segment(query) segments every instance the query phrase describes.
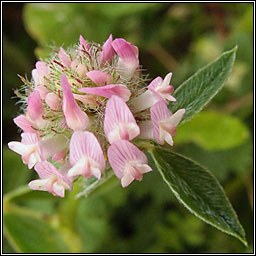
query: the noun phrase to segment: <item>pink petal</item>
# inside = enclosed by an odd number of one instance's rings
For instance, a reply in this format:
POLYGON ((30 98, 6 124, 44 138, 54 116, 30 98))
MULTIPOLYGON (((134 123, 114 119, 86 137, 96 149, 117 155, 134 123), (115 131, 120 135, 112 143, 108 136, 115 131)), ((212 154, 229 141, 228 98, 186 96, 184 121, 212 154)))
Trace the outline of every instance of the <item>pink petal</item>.
POLYGON ((45 98, 45 101, 48 106, 53 110, 56 111, 61 110, 61 100, 58 95, 57 95, 54 93, 48 93, 45 98))
POLYGON ((114 143, 109 147, 108 152, 108 156, 109 162, 114 171, 116 176, 121 180, 123 188, 124 187, 128 186, 134 179, 141 180, 143 173, 148 172, 152 170, 147 164, 147 158, 145 154, 136 147, 136 146, 129 142, 124 140, 121 140, 114 143))
POLYGON ((95 106, 97 104, 96 101, 96 96, 92 95, 87 95, 73 94, 73 95, 75 99, 80 101, 81 102, 86 105, 93 106, 95 106))
POLYGON ((70 162, 73 167, 69 170, 68 175, 69 177, 76 176, 81 174, 88 178, 93 175, 99 179, 101 175, 105 168, 105 161, 103 152, 97 139, 92 133, 84 131, 86 132, 74 132, 71 138, 70 145, 70 162))
POLYGON ((111 75, 105 72, 103 72, 98 70, 94 70, 89 72, 88 73, 87 71, 86 76, 93 81, 96 85, 101 86, 106 85, 110 83, 111 83, 112 79, 111 75))
POLYGON ((158 86, 162 84, 163 80, 159 75, 158 77, 157 77, 153 80, 151 82, 148 86, 148 89, 152 90, 150 91, 155 91, 158 86))
POLYGON ((14 123, 19 127, 25 132, 32 133, 36 133, 36 131, 37 130, 33 129, 33 124, 30 122, 29 122, 25 116, 26 115, 19 115, 19 116, 13 119, 14 123))
POLYGON ((28 104, 28 106, 26 110, 29 117, 32 121, 36 123, 36 124, 41 122, 42 120, 43 111, 43 107, 40 95, 38 91, 33 91, 29 96, 27 100, 28 104))
POLYGON ((120 70, 120 74, 125 77, 131 77, 139 65, 138 54, 138 48, 132 45, 132 44, 121 38, 117 38, 119 39, 115 39, 112 43, 112 46, 120 58, 119 59, 118 63, 118 67, 120 70))
POLYGON ((58 180, 62 180, 64 182, 68 185, 67 187, 69 190, 72 186, 72 183, 70 179, 64 175, 62 173, 62 167, 59 168, 61 169, 56 169, 56 167, 54 165, 47 161, 43 161, 38 163, 35 165, 35 170, 38 174, 41 179, 45 179, 50 177, 54 175, 58 180))
POLYGON ((103 46, 102 52, 100 53, 99 58, 100 62, 111 62, 113 58, 115 53, 113 48, 112 45, 113 37, 112 39, 112 35, 111 33, 109 37, 106 41, 103 46))
POLYGON ((45 99, 46 95, 50 92, 45 86, 41 85, 37 86, 36 86, 34 90, 34 91, 38 91, 40 95, 41 99, 45 99))
POLYGON ((62 47, 61 47, 59 52, 58 55, 59 58, 62 64, 66 67, 70 67, 71 63, 71 62, 70 58, 62 47))
POLYGON ((97 139, 93 133, 85 131, 83 132, 76 131, 78 132, 74 132, 71 138, 70 143, 70 161, 71 165, 75 165, 79 160, 85 156, 89 157, 100 165, 100 168, 103 172, 105 168, 105 161, 103 152, 99 143, 97 139))
POLYGON ((57 162, 62 163, 64 162, 64 156, 66 155, 67 151, 66 150, 62 150, 62 151, 56 153, 52 156, 52 160, 57 162))
POLYGON ((71 129, 76 130, 83 130, 87 127, 89 119, 88 118, 87 114, 82 111, 77 104, 72 93, 69 83, 65 74, 63 73, 61 77, 61 82, 63 94, 63 106, 62 106, 64 114, 67 124, 71 129))
POLYGON ((57 172, 56 167, 47 161, 43 161, 41 162, 36 164, 35 166, 35 170, 38 174, 41 179, 45 179, 51 176, 52 175, 56 175, 57 172))
POLYGON ((35 180, 29 183, 29 187, 33 190, 38 190, 47 191, 55 196, 65 197, 64 196, 65 189, 72 190, 72 181, 63 175, 50 163, 46 161, 42 161, 44 162, 38 163, 35 165, 35 169, 41 179, 35 180))
POLYGON ((107 137, 110 143, 113 143, 114 141, 122 139, 131 140, 137 136, 139 135, 140 131, 138 126, 130 110, 123 100, 120 97, 116 96, 112 96, 108 101, 106 105, 105 113, 104 126, 104 130, 107 137))
POLYGON ((46 63, 42 61, 37 61, 36 64, 36 70, 38 71, 38 75, 41 77, 45 77, 49 78, 50 76, 50 72, 46 63))
POLYGON ((137 58, 138 53, 137 49, 130 43, 125 40, 121 38, 117 38, 112 42, 112 46, 120 58, 124 61, 131 64, 137 64, 138 62, 138 56, 137 58))
POLYGON ((35 133, 22 133, 21 135, 22 139, 21 142, 26 145, 33 145, 37 144, 39 140, 37 134, 35 133))
POLYGON ((90 51, 90 44, 84 39, 82 35, 80 35, 79 40, 80 44, 79 49, 82 50, 84 49, 88 51, 89 49, 90 51))
POLYGON ((88 87, 79 89, 79 91, 90 94, 92 94, 109 98, 114 95, 118 96, 124 100, 125 102, 129 100, 131 93, 129 89, 124 85, 120 84, 110 84, 105 86, 99 87, 88 87))

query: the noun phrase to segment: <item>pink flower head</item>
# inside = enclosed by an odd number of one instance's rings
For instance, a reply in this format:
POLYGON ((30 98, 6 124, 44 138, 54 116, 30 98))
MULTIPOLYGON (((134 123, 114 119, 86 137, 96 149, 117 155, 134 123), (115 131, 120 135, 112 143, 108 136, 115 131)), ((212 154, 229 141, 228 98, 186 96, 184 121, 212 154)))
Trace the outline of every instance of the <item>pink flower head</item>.
POLYGON ((29 121, 28 120, 25 116, 26 115, 19 115, 19 116, 13 119, 14 123, 19 127, 26 133, 36 133, 36 131, 33 127, 33 123, 32 123, 29 121))
POLYGON ((64 175, 63 176, 62 172, 65 172, 68 167, 68 166, 64 165, 58 170, 50 163, 46 161, 42 161, 44 162, 38 163, 35 165, 35 169, 38 174, 40 178, 36 180, 32 181, 28 184, 30 188, 30 189, 35 190, 47 191, 55 196, 64 197, 65 191, 66 190, 72 190, 72 181, 64 175))
POLYGON ((138 48, 125 40, 121 38, 117 38, 112 42, 112 46, 119 57, 118 66, 120 70, 120 74, 125 77, 129 77, 132 76, 139 65, 138 54, 138 48))
POLYGON ((88 118, 87 114, 82 111, 79 107, 75 100, 73 95, 67 78, 65 74, 63 73, 61 77, 61 82, 63 94, 63 106, 62 106, 64 114, 68 127, 74 130, 83 130, 87 127, 89 119, 88 118))
POLYGON ((105 113, 104 126, 104 130, 106 135, 108 139, 111 144, 116 141, 120 140, 131 140, 137 136, 140 132, 139 128, 130 110, 126 104, 120 97, 116 96, 112 96, 108 101, 106 105, 105 113))
POLYGON ((29 96, 27 100, 28 105, 26 110, 27 112, 27 116, 32 122, 36 124, 37 127, 44 127, 47 123, 47 121, 43 119, 43 107, 40 95, 41 94, 37 91, 33 91, 29 96))
POLYGON ((72 168, 68 172, 68 176, 71 177, 79 175, 83 175, 87 178, 94 176, 98 179, 100 179, 101 175, 105 168, 105 161, 103 152, 99 143, 97 139, 93 133, 85 131, 83 132, 77 132, 79 131, 73 133, 70 143, 70 152, 69 157, 72 168))
POLYGON ((39 141, 38 138, 37 134, 33 133, 22 133, 21 135, 22 139, 21 142, 13 141, 8 143, 8 147, 15 152, 21 155, 22 157, 23 163, 28 165, 29 169, 31 169, 36 163, 41 161, 41 160, 37 146, 39 141))
POLYGON ((107 40, 104 44, 102 48, 102 51, 99 56, 99 61, 102 62, 111 62, 113 58, 115 53, 113 48, 112 45, 113 37, 112 39, 112 34, 110 34, 109 38, 107 40))
POLYGON ((58 57, 59 57, 61 62, 64 66, 68 68, 69 67, 70 67, 71 62, 70 58, 62 47, 60 47, 60 52, 59 50, 58 57))
POLYGON ((108 159, 111 166, 116 175, 121 181, 122 186, 125 187, 129 185, 134 179, 141 181, 144 173, 149 172, 153 170, 147 165, 147 158, 145 154, 141 151, 134 145, 128 141, 120 140, 111 145, 108 150, 108 159))
POLYGON ((176 126, 178 125, 182 118, 185 113, 185 109, 181 109, 179 110, 174 114, 171 113, 166 105, 163 101, 160 101, 153 105, 150 110, 153 127, 153 135, 155 139, 160 145, 164 144, 165 141, 172 146, 173 145, 173 141, 172 137, 177 135, 176 134, 176 126))
POLYGON ((168 73, 165 78, 164 80, 160 77, 155 78, 155 79, 149 84, 148 89, 154 93, 155 97, 158 97, 161 101, 161 99, 171 101, 176 101, 176 100, 171 94, 174 90, 173 86, 169 86, 172 75, 172 73, 168 73))
POLYGON ((111 75, 105 72, 103 72, 98 70, 94 70, 89 72, 88 73, 87 71, 86 76, 94 82, 92 83, 94 83, 99 86, 103 86, 111 83, 112 82, 112 78, 111 75))
POLYGON ((129 89, 124 85, 120 84, 110 84, 100 87, 88 87, 79 89, 80 92, 82 92, 95 95, 104 97, 109 98, 114 95, 118 96, 124 100, 125 102, 129 100, 131 93, 129 89))

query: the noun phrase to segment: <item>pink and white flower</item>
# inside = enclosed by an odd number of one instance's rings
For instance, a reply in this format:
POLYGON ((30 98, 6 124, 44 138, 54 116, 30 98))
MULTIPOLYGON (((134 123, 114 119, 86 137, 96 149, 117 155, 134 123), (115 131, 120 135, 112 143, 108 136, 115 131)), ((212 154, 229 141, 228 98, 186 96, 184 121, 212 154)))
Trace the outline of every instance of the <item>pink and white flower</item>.
POLYGON ((21 155, 24 164, 28 165, 28 168, 31 169, 36 163, 41 161, 40 152, 38 149, 38 145, 39 139, 37 134, 35 133, 22 133, 21 135, 22 139, 21 142, 15 141, 10 142, 8 143, 8 147, 15 152, 21 155))
POLYGON ((75 176, 82 175, 87 178, 94 176, 98 179, 100 179, 101 175, 105 168, 105 161, 103 152, 99 143, 97 139, 94 134, 86 131, 82 132, 77 131, 72 134, 70 145, 70 150, 69 157, 70 163, 72 167, 68 172, 68 176, 71 177, 75 176))
POLYGON ((104 130, 107 137, 110 143, 111 144, 116 141, 121 140, 131 140, 134 138, 139 135, 140 131, 138 126, 135 120, 133 115, 130 110, 126 104, 120 97, 116 96, 112 96, 108 101, 106 105, 105 113, 104 126, 104 130))
POLYGON ((169 101, 176 101, 176 99, 170 94, 174 91, 174 87, 170 85, 169 86, 172 75, 172 73, 168 73, 164 79, 164 80, 160 77, 155 78, 148 86, 148 90, 147 90, 133 100, 132 105, 134 113, 136 113, 142 111, 151 107, 156 103, 159 101, 163 101, 167 103, 169 101))
POLYGON ((161 145, 163 145, 165 141, 172 146, 173 144, 173 136, 176 136, 176 127, 180 122, 182 118, 185 113, 185 109, 181 109, 179 110, 174 114, 171 113, 166 105, 163 101, 159 101, 159 102, 152 106, 150 110, 152 122, 153 124, 153 135, 156 141, 161 145))
POLYGON ((185 113, 185 109, 180 109, 174 115, 169 111, 167 104, 175 99, 172 95, 174 88, 170 83, 172 73, 167 74, 165 78, 157 77, 145 88, 143 88, 147 81, 146 76, 142 75, 139 64, 139 50, 135 45, 121 38, 114 39, 111 34, 102 46, 95 43, 89 43, 80 35, 78 47, 65 50, 61 47, 58 52, 51 55, 47 62, 40 61, 36 62, 31 81, 21 77, 25 85, 24 95, 20 92, 15 93, 27 102, 27 107, 23 103, 24 114, 14 118, 14 122, 23 130, 21 142, 13 141, 8 144, 9 148, 21 155, 23 161, 30 169, 34 166, 40 178, 29 183, 30 188, 47 191, 56 196, 63 197, 66 189, 71 190, 73 182, 80 174, 87 179, 93 176, 100 179, 106 167, 106 154, 116 176, 121 180, 122 187, 126 187, 135 179, 141 181, 144 173, 152 171, 148 164, 146 156, 137 146, 147 147, 147 143, 142 141, 155 139, 161 145, 166 142, 173 146, 173 138, 176 134, 176 127, 185 113), (59 169, 55 168, 55 164, 62 165, 59 169))
POLYGON ((134 179, 141 181, 143 177, 143 174, 152 171, 151 167, 149 167, 147 163, 148 163, 146 155, 141 151, 134 145, 128 141, 124 140, 119 140, 112 144, 108 149, 108 159, 111 166, 116 176, 121 179, 121 183, 123 187, 127 187, 134 179))
POLYGON ((66 147, 67 142, 65 137, 61 135, 56 135, 56 136, 40 140, 37 134, 35 133, 22 133, 21 136, 22 138, 21 142, 15 141, 9 142, 8 145, 9 148, 22 156, 23 163, 28 165, 29 169, 31 169, 37 162, 41 162, 42 160, 46 160, 53 155, 58 152, 62 150, 66 147))
POLYGON ((32 190, 36 190, 47 191, 55 196, 64 197, 65 193, 65 190, 72 190, 72 180, 70 179, 65 175, 62 173, 65 173, 69 167, 68 165, 64 165, 59 169, 58 170, 50 163, 46 161, 42 161, 44 162, 38 163, 35 165, 35 169, 38 174, 40 178, 40 179, 35 180, 31 181, 28 185, 32 190))

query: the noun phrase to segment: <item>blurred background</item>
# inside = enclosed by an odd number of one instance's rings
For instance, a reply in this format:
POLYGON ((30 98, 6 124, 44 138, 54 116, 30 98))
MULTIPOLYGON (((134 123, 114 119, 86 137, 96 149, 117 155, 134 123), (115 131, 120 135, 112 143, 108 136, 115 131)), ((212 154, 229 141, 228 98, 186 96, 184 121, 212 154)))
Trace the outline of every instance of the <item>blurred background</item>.
POLYGON ((253 147, 252 141, 253 129, 253 4, 247 3, 13 3, 3 3, 3 174, 4 212, 4 253, 19 252, 44 253, 72 252, 93 253, 250 253, 253 249, 253 147), (117 179, 105 185, 87 198, 73 199, 79 188, 67 193, 65 199, 57 198, 45 192, 28 191, 26 184, 37 176, 23 164, 19 155, 9 150, 6 145, 9 141, 20 140, 20 134, 12 120, 20 111, 13 90, 23 85, 17 74, 29 77, 37 59, 47 57, 51 45, 66 47, 77 42, 80 34, 90 41, 103 43, 111 32, 115 38, 122 37, 138 46, 140 50, 140 62, 153 79, 159 75, 163 77, 169 72, 173 72, 172 85, 176 88, 186 79, 200 68, 212 61, 224 51, 238 45, 237 57, 231 74, 222 90, 212 101, 205 110, 191 121, 179 127, 173 150, 192 158, 206 167, 218 178, 238 215, 239 219, 245 230, 249 246, 245 247, 236 239, 213 228, 192 215, 178 202, 162 179, 157 171, 145 175, 142 182, 133 182, 127 189, 122 189, 117 179))

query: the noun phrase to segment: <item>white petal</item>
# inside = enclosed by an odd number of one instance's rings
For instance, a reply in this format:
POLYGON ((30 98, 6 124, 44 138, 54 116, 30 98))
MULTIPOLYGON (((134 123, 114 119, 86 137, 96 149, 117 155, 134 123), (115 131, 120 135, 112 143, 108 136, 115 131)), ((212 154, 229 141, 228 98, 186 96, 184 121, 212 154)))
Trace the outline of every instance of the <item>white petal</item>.
POLYGON ((30 189, 34 190, 47 191, 46 185, 48 181, 48 179, 39 179, 31 181, 28 185, 30 188, 30 189))
POLYGON ((128 173, 122 177, 121 181, 122 187, 127 187, 134 179, 134 177, 129 173, 128 173))
POLYGON ((87 163, 87 161, 88 161, 86 157, 81 158, 70 170, 69 170, 67 175, 69 176, 67 177, 71 177, 81 175, 84 173, 87 163))

